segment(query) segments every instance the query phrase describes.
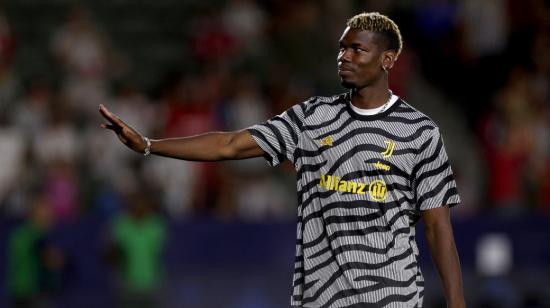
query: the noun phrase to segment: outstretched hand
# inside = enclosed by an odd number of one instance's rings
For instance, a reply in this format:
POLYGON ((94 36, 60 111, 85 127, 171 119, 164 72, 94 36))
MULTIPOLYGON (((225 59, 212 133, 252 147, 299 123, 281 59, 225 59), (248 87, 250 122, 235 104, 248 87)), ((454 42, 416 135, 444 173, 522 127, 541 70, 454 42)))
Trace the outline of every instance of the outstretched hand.
POLYGON ((102 128, 114 131, 117 136, 121 142, 131 149, 137 152, 143 153, 146 146, 145 142, 142 136, 131 127, 129 126, 119 118, 108 110, 104 105, 100 104, 99 107, 99 111, 101 114, 109 123, 103 123, 99 126, 102 128))

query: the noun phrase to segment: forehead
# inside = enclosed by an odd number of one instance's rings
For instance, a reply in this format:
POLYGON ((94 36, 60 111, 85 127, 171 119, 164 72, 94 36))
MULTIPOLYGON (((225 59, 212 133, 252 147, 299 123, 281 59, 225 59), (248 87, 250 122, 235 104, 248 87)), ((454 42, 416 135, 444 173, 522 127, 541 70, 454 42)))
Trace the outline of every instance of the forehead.
POLYGON ((364 30, 347 27, 344 31, 340 39, 340 43, 352 44, 356 43, 366 45, 378 45, 378 34, 372 31, 368 30, 364 30))

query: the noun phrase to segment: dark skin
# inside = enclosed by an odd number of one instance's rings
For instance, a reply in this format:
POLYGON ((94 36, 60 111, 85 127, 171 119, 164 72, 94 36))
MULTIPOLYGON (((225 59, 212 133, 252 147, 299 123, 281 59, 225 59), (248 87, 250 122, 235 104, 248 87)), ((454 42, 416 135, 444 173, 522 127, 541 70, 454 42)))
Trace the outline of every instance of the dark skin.
MULTIPOLYGON (((390 92, 388 86, 388 73, 397 59, 398 55, 396 51, 387 49, 385 42, 379 34, 366 30, 351 29, 347 27, 344 32, 339 42, 340 47, 337 59, 338 65, 338 72, 343 86, 352 90, 352 104, 358 108, 367 109, 379 107, 386 103, 390 97, 390 92)), ((195 136, 155 140, 151 140, 151 153, 162 156, 193 161, 216 161, 241 159, 264 156, 264 152, 253 139, 247 130, 230 132, 211 132, 195 136)), ((451 225, 449 207, 445 205, 441 207, 421 212, 426 228, 426 237, 432 257, 441 278, 449 308, 461 308, 466 307, 464 299, 459 258, 457 252, 451 225)), ((99 111, 110 122, 101 125, 102 128, 113 130, 124 145, 137 152, 143 153, 146 145, 141 135, 101 105, 99 111)))
POLYGON ((393 50, 387 50, 382 42, 379 34, 369 31, 348 28, 344 32, 339 42, 339 51, 337 59, 338 67, 338 72, 343 86, 352 90, 352 104, 359 108, 366 109, 370 109, 382 106, 390 98, 390 94, 388 86, 388 72, 393 66, 397 58, 397 53, 393 50))

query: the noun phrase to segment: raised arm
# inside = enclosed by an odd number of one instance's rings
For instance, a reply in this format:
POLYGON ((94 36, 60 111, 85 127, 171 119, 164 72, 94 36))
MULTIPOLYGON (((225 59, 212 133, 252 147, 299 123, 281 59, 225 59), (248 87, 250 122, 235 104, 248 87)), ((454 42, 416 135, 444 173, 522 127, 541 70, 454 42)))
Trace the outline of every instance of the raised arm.
POLYGON ((464 297, 459 258, 457 252, 451 225, 449 207, 446 205, 441 207, 423 211, 422 214, 425 224, 425 233, 427 242, 434 262, 438 271, 443 284, 448 308, 466 308, 464 297))
MULTIPOLYGON (((249 158, 262 156, 264 152, 257 144, 247 130, 232 132, 211 132, 199 135, 186 137, 152 140, 150 150, 152 154, 185 160, 198 161, 217 161, 249 158)), ((131 149, 140 153, 144 153, 146 146, 146 142, 143 136, 112 113, 105 106, 100 105, 99 110, 102 115, 109 123, 100 124, 102 128, 114 131, 121 142, 131 149)))

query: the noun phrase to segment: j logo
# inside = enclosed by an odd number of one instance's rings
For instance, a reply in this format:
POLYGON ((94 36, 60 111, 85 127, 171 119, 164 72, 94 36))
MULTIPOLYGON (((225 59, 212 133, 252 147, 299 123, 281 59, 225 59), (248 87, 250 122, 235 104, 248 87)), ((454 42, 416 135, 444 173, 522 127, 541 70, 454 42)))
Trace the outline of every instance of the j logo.
POLYGON ((391 156, 392 156, 394 148, 395 148, 395 142, 386 140, 386 141, 383 142, 386 144, 386 150, 383 152, 381 152, 384 158, 388 158, 391 156))

